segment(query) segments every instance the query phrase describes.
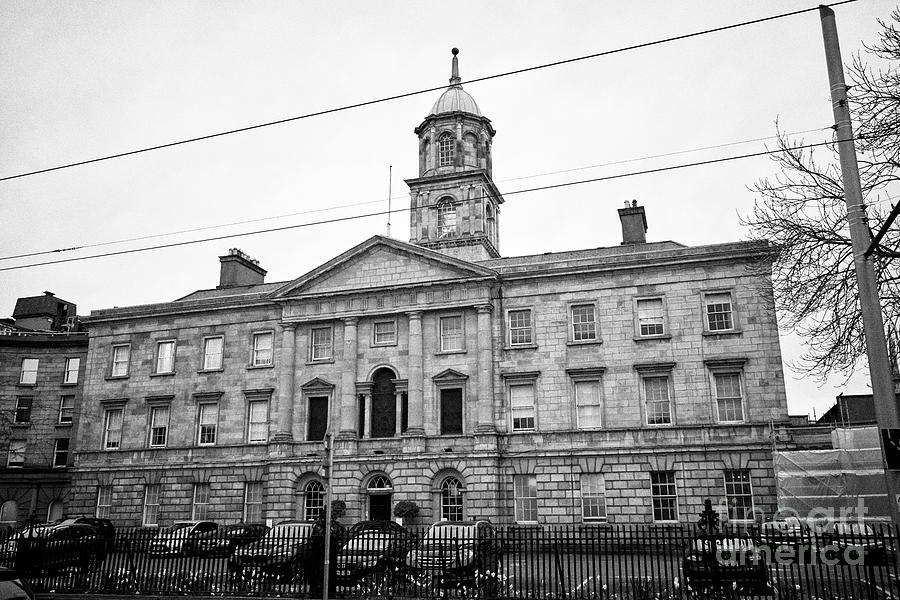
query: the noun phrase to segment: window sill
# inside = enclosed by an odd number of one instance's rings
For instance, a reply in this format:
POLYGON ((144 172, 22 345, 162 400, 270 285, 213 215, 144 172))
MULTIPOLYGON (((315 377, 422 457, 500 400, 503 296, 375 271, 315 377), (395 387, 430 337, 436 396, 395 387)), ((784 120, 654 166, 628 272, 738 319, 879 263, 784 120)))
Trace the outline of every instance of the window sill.
POLYGON ((601 345, 603 342, 599 338, 595 340, 580 340, 578 341, 570 340, 566 342, 566 346, 584 346, 601 345))
POLYGON ((504 346, 504 351, 525 350, 534 350, 538 348, 537 344, 524 344, 520 345, 508 345, 504 346))
POLYGON ((376 343, 374 342, 370 343, 370 347, 372 348, 387 347, 394 347, 398 345, 398 344, 395 340, 394 342, 390 342, 376 343))
POLYGON ((581 524, 582 527, 609 527, 610 525, 607 519, 595 519, 593 520, 583 520, 581 524))
POLYGON ((659 340, 671 340, 672 337, 671 334, 661 334, 663 335, 647 336, 636 336, 632 339, 636 342, 640 342, 659 340))
POLYGON ((73 423, 58 423, 54 426, 57 428, 71 428, 73 427, 73 423))
POLYGON ((106 381, 115 380, 124 380, 129 378, 131 376, 127 375, 110 375, 105 377, 106 381))
POLYGON ((246 367, 248 371, 249 370, 266 369, 271 369, 275 367, 274 363, 270 363, 272 364, 256 365, 249 365, 246 367))
POLYGON ((467 354, 467 349, 457 349, 455 350, 446 350, 436 351, 434 354, 435 356, 446 355, 467 354))
POLYGON ((33 388, 37 387, 37 383, 22 383, 20 382, 15 385, 18 387, 29 388, 33 388))
POLYGON ((740 335, 743 333, 741 329, 731 329, 733 330, 713 331, 705 331, 701 334, 705 337, 709 337, 730 336, 740 335))
POLYGON ((335 363, 335 358, 329 358, 327 359, 321 359, 309 360, 304 364, 308 365, 331 364, 335 363))
POLYGON ((198 374, 202 374, 219 373, 224 372, 225 368, 218 368, 214 369, 203 369, 197 370, 198 374))
POLYGON ((747 421, 743 420, 738 420, 740 421, 718 421, 717 420, 716 425, 728 426, 739 425, 743 425, 747 424, 747 421))
POLYGON ((149 446, 145 449, 150 450, 163 450, 167 449, 167 446, 161 445, 157 445, 153 446, 149 446))
POLYGON ((78 382, 64 382, 59 385, 62 387, 76 387, 78 384, 78 382))
POLYGON ((31 422, 15 422, 11 424, 11 428, 15 428, 22 429, 28 428, 31 426, 31 422))
POLYGON ((173 371, 174 372, 153 373, 148 374, 151 378, 160 377, 170 377, 175 375, 176 373, 173 371))

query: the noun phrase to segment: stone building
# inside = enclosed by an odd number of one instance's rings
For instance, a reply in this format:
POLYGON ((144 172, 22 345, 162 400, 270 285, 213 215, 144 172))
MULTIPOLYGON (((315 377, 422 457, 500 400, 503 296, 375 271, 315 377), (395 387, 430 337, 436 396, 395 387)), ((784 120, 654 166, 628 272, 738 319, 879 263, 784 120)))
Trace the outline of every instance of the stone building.
POLYGON ((19 298, 12 317, 0 327, 0 447, 6 450, 5 460, 0 466, 0 527, 15 527, 29 521, 38 522, 52 521, 64 515, 69 496, 77 415, 81 401, 88 342, 87 332, 80 332, 75 305, 46 292, 42 296, 19 298))
POLYGON ((333 492, 348 505, 347 521, 388 517, 398 500, 412 500, 422 508, 421 521, 484 517, 500 523, 694 522, 705 498, 728 501, 730 519, 749 519, 754 509, 771 512, 775 503, 770 427, 788 420, 766 244, 747 242, 691 247, 672 242, 647 242, 645 210, 634 202, 619 210, 624 240, 608 247, 516 257, 500 256, 499 217, 503 197, 491 179, 494 128, 460 84, 455 51, 450 85, 418 127, 419 175, 407 181, 411 195, 410 243, 376 235, 291 282, 264 283, 265 270, 236 249, 221 258, 220 286, 165 303, 95 311, 91 314, 86 403, 82 411, 72 510, 107 516, 124 525, 162 525, 190 517, 230 522, 314 518, 324 506, 325 431, 334 433, 333 492))

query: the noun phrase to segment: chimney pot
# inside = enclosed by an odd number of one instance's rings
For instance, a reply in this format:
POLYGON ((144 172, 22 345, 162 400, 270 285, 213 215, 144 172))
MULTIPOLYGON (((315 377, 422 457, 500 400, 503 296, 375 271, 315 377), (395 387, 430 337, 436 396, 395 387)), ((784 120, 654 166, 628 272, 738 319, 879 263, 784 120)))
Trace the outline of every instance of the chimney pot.
POLYGON ((623 235, 622 245, 635 244, 641 244, 646 243, 646 232, 648 228, 646 218, 644 207, 637 205, 637 201, 633 200, 630 204, 626 201, 626 208, 618 209, 623 235))
POLYGON ((220 264, 220 281, 218 288, 224 288, 259 284, 264 283, 264 279, 267 272, 259 266, 259 261, 251 259, 248 255, 237 248, 230 248, 227 255, 219 256, 220 264))

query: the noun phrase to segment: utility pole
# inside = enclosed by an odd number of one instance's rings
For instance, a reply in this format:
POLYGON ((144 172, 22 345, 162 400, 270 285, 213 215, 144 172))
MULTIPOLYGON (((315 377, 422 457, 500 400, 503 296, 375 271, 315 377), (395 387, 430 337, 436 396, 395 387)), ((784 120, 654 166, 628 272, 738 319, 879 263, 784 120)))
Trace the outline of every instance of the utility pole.
POLYGON ((326 506, 324 540, 324 564, 323 587, 323 600, 328 600, 329 596, 330 574, 330 553, 332 510, 333 438, 329 430, 325 437, 325 447, 327 455, 328 473, 326 489, 326 506))
POLYGON ((900 525, 900 496, 900 471, 889 468, 888 453, 892 451, 889 445, 892 430, 900 430, 900 419, 894 389, 875 272, 870 258, 866 256, 871 237, 862 197, 853 131, 847 97, 834 11, 826 6, 819 6, 833 109, 849 228, 855 267, 876 416, 881 433, 886 485, 891 513, 894 523, 900 525))

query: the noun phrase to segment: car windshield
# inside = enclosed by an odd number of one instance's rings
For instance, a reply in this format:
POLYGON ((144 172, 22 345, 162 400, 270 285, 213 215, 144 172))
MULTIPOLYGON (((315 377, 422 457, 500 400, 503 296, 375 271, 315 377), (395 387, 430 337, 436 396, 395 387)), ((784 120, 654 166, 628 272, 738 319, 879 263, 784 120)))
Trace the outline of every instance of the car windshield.
POLYGON ((436 526, 429 530, 425 537, 425 541, 449 541, 453 540, 460 541, 469 541, 474 540, 477 536, 477 526, 473 524, 464 525, 458 524, 448 525, 436 526))
POLYGON ((12 600, 27 600, 30 598, 22 582, 18 580, 0 580, 0 598, 12 600))
POLYGON ((168 530, 171 531, 175 531, 192 527, 195 523, 176 523, 168 530))
POLYGON ((277 525, 268 531, 264 537, 268 539, 299 538, 307 537, 311 529, 311 524, 307 523, 299 523, 297 524, 291 524, 277 525))

